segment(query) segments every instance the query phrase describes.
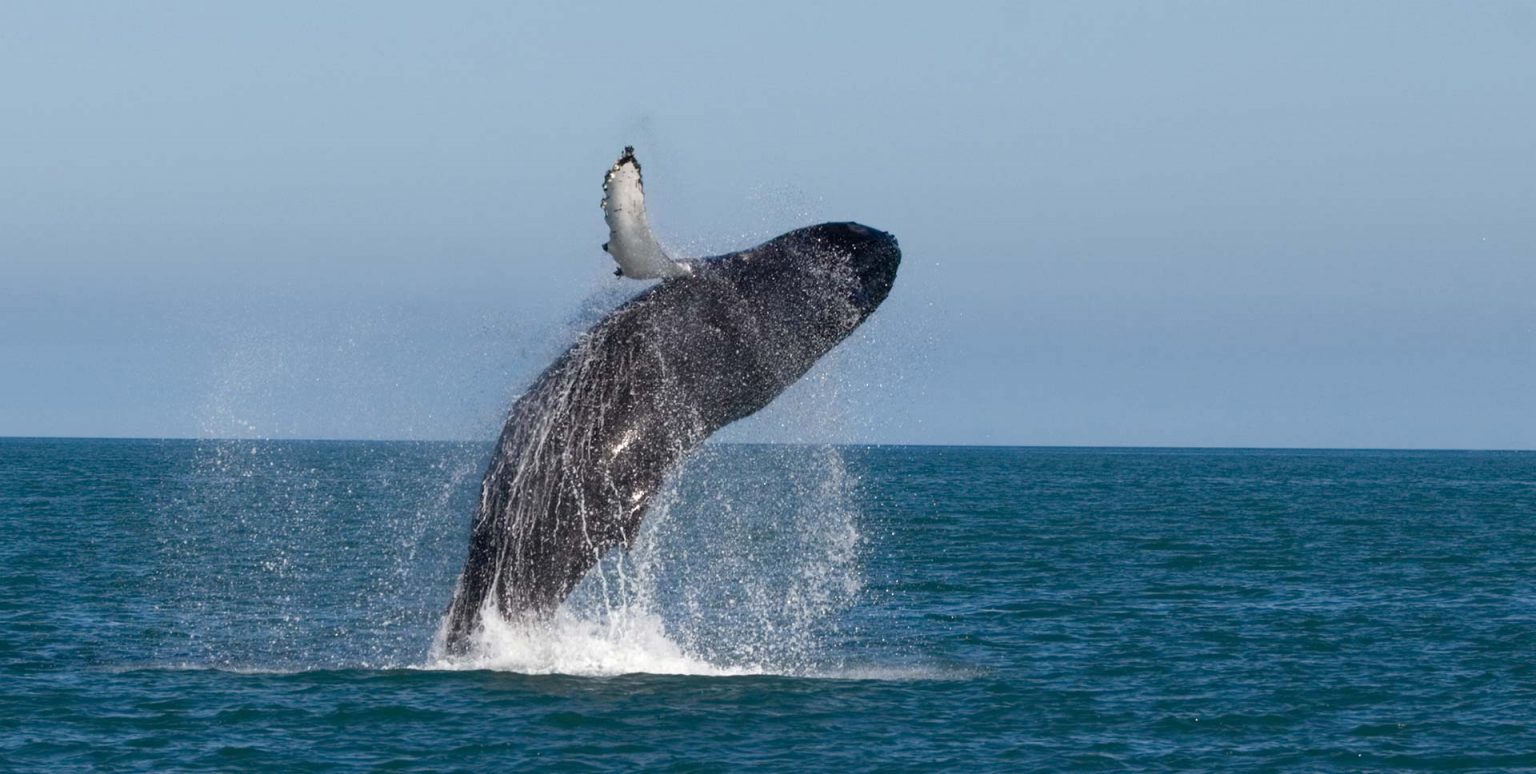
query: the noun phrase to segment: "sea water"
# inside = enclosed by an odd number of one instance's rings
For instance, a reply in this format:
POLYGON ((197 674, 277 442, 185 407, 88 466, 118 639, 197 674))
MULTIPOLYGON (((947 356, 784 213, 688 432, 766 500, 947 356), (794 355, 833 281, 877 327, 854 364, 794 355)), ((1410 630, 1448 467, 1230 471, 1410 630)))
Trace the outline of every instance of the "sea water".
POLYGON ((445 660, 432 646, 461 564, 486 447, 477 444, 6 439, 0 452, 0 769, 221 770, 475 769, 850 770, 1501 770, 1536 767, 1536 453, 887 447, 705 446, 654 505, 636 545, 599 565, 554 619, 538 629, 490 626, 474 656, 445 660))

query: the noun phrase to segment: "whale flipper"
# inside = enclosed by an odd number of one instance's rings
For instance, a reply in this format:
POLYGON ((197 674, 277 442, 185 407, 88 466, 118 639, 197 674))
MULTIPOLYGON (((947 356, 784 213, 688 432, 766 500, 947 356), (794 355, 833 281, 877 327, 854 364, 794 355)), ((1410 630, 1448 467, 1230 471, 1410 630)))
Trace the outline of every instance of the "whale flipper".
POLYGON ((626 146, 618 161, 610 168, 604 178, 602 208, 610 232, 609 241, 602 246, 620 266, 616 274, 636 279, 670 278, 688 275, 692 271, 689 265, 670 258, 661 247, 651 230, 645 206, 641 170, 632 146, 626 146))

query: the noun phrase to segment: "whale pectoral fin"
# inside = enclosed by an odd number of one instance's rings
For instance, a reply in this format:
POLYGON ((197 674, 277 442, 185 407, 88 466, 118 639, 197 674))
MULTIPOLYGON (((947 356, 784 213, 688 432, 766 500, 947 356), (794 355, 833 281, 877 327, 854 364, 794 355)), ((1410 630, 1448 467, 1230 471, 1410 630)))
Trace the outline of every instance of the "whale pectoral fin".
POLYGON ((620 265, 619 275, 639 279, 665 278, 688 275, 692 269, 688 264, 674 260, 665 253, 652 232, 645 206, 641 169, 632 146, 626 146, 618 161, 606 173, 603 184, 604 196, 601 204, 610 233, 610 240, 602 246, 620 265))

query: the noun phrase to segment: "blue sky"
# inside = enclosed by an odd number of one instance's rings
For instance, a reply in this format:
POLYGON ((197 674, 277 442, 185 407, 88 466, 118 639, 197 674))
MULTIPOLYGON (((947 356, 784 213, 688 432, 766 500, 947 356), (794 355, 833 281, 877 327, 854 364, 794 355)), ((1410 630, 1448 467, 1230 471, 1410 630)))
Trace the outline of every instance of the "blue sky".
POLYGON ((809 221, 856 219, 898 234, 907 256, 894 294, 870 325, 770 410, 726 432, 729 439, 951 443, 1536 448, 1536 4, 1392 2, 817 4, 4 3, 0 20, 0 435, 491 438, 510 398, 602 308, 639 286, 612 278, 598 205, 601 174, 624 143, 639 147, 656 228, 685 253, 734 250, 809 221))

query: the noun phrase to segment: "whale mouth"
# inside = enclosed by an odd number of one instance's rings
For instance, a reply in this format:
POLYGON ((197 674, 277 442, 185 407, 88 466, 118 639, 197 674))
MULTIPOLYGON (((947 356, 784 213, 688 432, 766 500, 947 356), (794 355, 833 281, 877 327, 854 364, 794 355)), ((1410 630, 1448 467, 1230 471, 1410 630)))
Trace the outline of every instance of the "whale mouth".
POLYGON ((849 252, 849 265, 855 277, 855 285, 850 299, 864 316, 868 315, 886 299, 894 285, 901 258, 901 251, 897 239, 891 234, 854 223, 845 225, 854 242, 849 252))

